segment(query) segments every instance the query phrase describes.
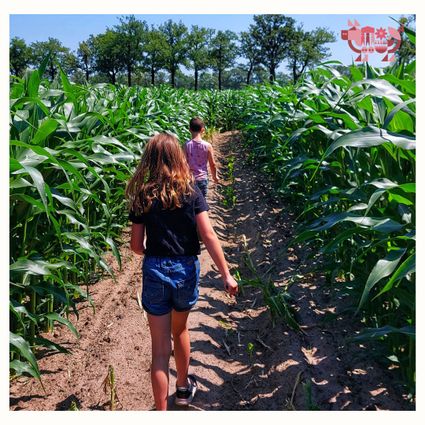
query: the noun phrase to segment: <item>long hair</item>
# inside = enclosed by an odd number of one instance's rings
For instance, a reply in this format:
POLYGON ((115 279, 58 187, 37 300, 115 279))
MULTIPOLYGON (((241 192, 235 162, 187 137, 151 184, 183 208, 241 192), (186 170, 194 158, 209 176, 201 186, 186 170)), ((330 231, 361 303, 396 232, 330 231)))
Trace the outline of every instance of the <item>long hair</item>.
POLYGON ((133 176, 128 183, 125 194, 129 202, 129 207, 136 215, 150 210, 153 201, 156 199, 160 201, 163 209, 173 209, 181 207, 184 195, 189 195, 194 192, 193 185, 193 177, 191 173, 183 150, 175 136, 165 133, 159 133, 151 138, 147 144, 142 155, 141 160, 133 176))

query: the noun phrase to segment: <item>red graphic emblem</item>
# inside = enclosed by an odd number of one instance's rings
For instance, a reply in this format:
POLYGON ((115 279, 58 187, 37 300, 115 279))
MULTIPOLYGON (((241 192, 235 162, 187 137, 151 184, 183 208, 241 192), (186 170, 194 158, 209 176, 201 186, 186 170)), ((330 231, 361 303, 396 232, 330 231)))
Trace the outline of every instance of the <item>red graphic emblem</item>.
POLYGON ((369 26, 361 27, 357 20, 354 20, 354 25, 349 19, 348 23, 349 29, 340 31, 342 40, 347 40, 349 46, 354 52, 359 54, 354 61, 359 62, 367 62, 369 58, 369 54, 373 54, 375 52, 379 54, 386 54, 382 60, 384 62, 392 62, 396 59, 394 53, 398 50, 401 44, 401 34, 403 31, 403 26, 399 26, 398 30, 392 27, 384 28, 376 28, 369 26))

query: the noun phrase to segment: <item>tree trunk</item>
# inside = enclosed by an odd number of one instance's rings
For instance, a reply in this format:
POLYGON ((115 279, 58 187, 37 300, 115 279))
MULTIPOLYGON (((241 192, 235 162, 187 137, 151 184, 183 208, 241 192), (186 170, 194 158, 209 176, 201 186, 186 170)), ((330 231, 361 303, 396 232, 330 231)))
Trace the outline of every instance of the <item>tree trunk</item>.
POLYGON ((218 71, 218 89, 221 90, 222 90, 222 72, 220 68, 218 71))
POLYGON ((112 72, 111 73, 111 81, 114 86, 116 83, 116 75, 114 71, 112 72))
POLYGON ((276 77, 275 72, 276 65, 275 67, 275 65, 271 65, 269 68, 270 75, 269 78, 270 83, 273 83, 274 82, 276 77))
POLYGON ((87 84, 89 81, 89 77, 90 73, 88 68, 86 68, 85 75, 87 84))
POLYGON ((151 68, 151 83, 153 87, 155 84, 155 70, 153 66, 151 68))
POLYGON ((253 64, 250 64, 250 66, 247 73, 246 84, 248 85, 250 84, 250 80, 253 69, 253 64))
POLYGON ((198 69, 195 67, 195 91, 199 90, 198 89, 198 69))
POLYGON ((175 87, 175 74, 176 72, 173 68, 171 71, 171 84, 174 89, 175 87))
POLYGON ((52 81, 54 80, 55 74, 55 69, 53 65, 50 65, 49 70, 49 75, 52 81))
POLYGON ((298 76, 297 78, 296 67, 296 62, 294 59, 292 66, 293 81, 294 85, 296 83, 298 76))
POLYGON ((127 69, 127 74, 128 86, 131 87, 132 83, 131 74, 131 70, 132 72, 131 66, 128 66, 127 69))

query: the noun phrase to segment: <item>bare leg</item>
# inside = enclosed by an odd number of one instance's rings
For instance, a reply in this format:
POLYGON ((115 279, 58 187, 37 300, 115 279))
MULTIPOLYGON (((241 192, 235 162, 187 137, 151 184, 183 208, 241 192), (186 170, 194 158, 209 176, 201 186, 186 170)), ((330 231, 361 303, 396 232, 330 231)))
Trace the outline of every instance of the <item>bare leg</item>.
POLYGON ((188 382, 187 378, 190 358, 190 340, 187 322, 189 311, 183 312, 178 312, 174 310, 172 312, 172 329, 174 345, 174 354, 177 372, 177 378, 176 385, 182 387, 187 386, 188 382))
POLYGON ((171 352, 171 314, 169 314, 158 316, 147 314, 151 334, 152 350, 151 379, 156 409, 157 410, 167 410, 167 406, 169 383, 169 360, 171 352))

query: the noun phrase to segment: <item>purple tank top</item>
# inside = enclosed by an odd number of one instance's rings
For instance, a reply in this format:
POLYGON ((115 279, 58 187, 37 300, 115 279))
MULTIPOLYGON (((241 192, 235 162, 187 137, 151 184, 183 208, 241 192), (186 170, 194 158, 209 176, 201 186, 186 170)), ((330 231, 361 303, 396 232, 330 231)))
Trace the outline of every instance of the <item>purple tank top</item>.
POLYGON ((210 143, 203 141, 197 141, 191 140, 185 143, 185 150, 190 169, 194 176, 195 180, 203 180, 208 178, 207 164, 208 160, 208 151, 210 143))

